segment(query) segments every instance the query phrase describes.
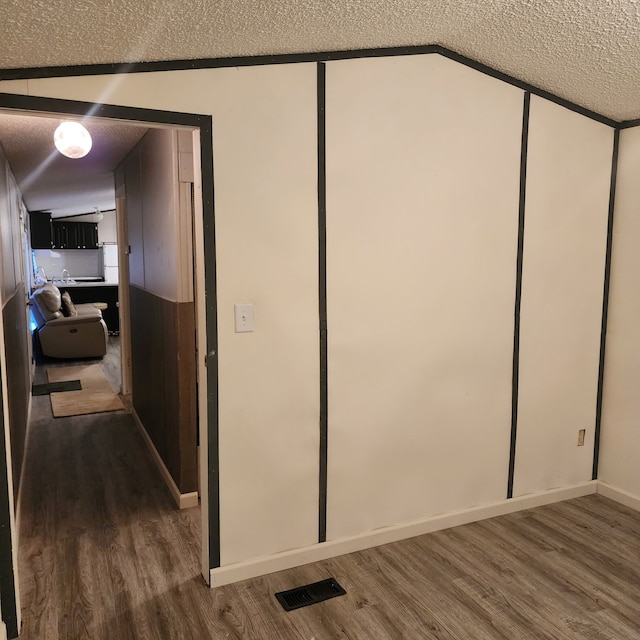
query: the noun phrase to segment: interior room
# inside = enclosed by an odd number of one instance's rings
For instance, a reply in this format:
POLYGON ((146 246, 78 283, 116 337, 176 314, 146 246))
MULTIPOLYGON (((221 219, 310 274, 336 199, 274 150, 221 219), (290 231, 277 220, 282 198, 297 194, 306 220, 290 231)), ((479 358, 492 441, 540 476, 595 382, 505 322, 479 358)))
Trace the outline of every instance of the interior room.
POLYGON ((99 121, 94 121, 92 140, 95 144, 93 157, 69 158, 52 149, 52 141, 62 119, 43 116, 13 114, 7 111, 0 115, 0 128, 5 156, 18 185, 28 214, 29 227, 26 236, 27 277, 31 292, 44 283, 51 283, 75 295, 74 302, 105 301, 106 307, 102 312, 110 335, 119 335, 118 295, 118 248, 114 169, 146 133, 147 129, 126 124, 114 124, 111 129, 99 121))
MULTIPOLYGON (((139 137, 109 169, 114 201, 65 210, 29 199, 30 169, 19 168, 2 115, 0 209, 2 336, 0 364, 5 449, 0 452, 0 605, 6 636, 92 638, 158 637, 317 638, 633 638, 639 635, 640 563, 640 491, 637 377, 640 307, 637 288, 640 119, 637 84, 640 14, 632 1, 584 6, 542 3, 387 2, 352 5, 280 2, 266 8, 222 4, 168 17, 169 2, 108 18, 87 51, 45 27, 61 18, 27 8, 1 45, 0 108, 8 119, 34 116, 133 128, 139 137), (44 281, 70 293, 109 287, 105 246, 116 228, 118 298, 110 302, 95 290, 78 303, 117 309, 117 328, 102 315, 106 337, 121 349, 121 411, 69 418, 60 438, 41 419, 46 400, 31 393, 38 369, 25 300, 44 281), (54 230, 69 224, 96 225, 96 248, 61 248, 54 230), (45 33, 56 37, 25 51, 24 41, 45 33), (42 220, 51 235, 30 252, 42 220)), ((101 7, 89 7, 83 19, 99 23, 101 7)), ((49 320, 35 322, 45 343, 49 320)))

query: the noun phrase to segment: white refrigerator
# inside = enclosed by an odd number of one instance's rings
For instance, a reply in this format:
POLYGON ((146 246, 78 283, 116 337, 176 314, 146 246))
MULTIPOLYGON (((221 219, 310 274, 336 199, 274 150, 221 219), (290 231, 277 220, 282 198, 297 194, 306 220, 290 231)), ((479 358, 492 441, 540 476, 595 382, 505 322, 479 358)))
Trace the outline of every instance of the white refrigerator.
POLYGON ((118 244, 103 244, 103 259, 105 283, 112 284, 118 284, 118 244))

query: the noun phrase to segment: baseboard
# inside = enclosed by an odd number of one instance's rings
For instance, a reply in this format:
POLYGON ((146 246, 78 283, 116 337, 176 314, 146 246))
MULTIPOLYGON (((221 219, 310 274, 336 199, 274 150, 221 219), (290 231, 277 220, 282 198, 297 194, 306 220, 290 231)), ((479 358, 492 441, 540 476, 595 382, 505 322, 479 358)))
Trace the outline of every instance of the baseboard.
POLYGON ((605 497, 615 501, 621 504, 637 511, 640 511, 640 497, 606 483, 602 481, 598 481, 597 493, 605 497))
POLYGON ((212 569, 210 573, 210 584, 211 588, 307 564, 420 535, 519 511, 596 493, 598 481, 590 481, 583 484, 531 494, 459 511, 435 516, 411 523, 384 528, 347 538, 331 541, 248 561, 212 569))
POLYGON ((131 406, 131 413, 138 428, 164 480, 168 487, 175 502, 179 509, 183 509, 198 506, 198 492, 181 493, 156 448, 134 408, 131 406))

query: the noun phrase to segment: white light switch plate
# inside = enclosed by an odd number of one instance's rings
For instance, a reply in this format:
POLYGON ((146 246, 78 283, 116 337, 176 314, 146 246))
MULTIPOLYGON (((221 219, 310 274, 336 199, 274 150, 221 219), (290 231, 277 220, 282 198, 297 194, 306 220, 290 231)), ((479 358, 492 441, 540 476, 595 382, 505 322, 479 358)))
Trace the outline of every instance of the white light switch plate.
POLYGON ((235 326, 235 333, 253 332, 254 328, 254 309, 253 304, 249 303, 244 304, 234 304, 235 326))

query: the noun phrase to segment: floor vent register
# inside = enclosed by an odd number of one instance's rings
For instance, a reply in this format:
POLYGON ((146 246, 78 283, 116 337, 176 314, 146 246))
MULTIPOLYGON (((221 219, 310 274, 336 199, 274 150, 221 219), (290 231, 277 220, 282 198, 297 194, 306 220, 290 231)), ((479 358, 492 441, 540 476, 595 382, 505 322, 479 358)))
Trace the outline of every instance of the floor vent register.
POLYGON ((346 591, 339 585, 335 579, 331 578, 325 580, 274 594, 286 612, 321 602, 337 596, 345 595, 346 591))

